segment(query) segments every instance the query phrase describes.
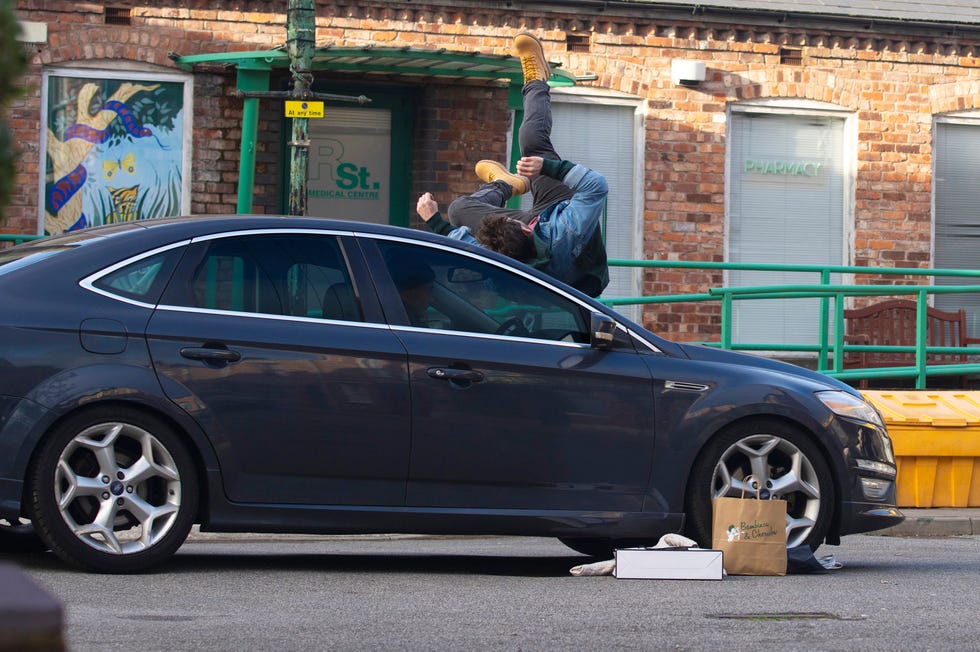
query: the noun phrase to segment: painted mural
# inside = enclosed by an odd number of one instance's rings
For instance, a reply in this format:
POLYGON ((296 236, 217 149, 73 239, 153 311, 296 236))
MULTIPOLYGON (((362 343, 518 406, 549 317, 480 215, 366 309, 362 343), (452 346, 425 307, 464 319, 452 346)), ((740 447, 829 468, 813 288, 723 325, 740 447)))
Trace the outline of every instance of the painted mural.
POLYGON ((184 111, 184 82, 150 81, 57 75, 51 74, 47 82, 47 118, 45 148, 46 159, 44 209, 44 232, 54 234, 98 225, 181 214, 184 111))

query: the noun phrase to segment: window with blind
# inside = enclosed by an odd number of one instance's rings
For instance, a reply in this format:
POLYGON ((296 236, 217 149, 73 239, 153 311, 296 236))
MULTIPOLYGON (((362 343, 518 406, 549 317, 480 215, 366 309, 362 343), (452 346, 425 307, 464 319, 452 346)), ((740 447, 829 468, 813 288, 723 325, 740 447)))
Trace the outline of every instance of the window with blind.
MULTIPOLYGON (((727 248, 729 262, 751 263, 838 265, 845 263, 844 230, 846 173, 844 163, 845 116, 808 110, 796 115, 791 110, 775 111, 744 107, 731 113, 729 128, 729 170, 727 248)), ((819 329, 819 299, 781 299, 736 301, 733 308, 732 341, 739 344, 817 344, 819 329)), ((766 271, 729 271, 726 285, 739 287, 819 283, 819 274, 766 271)))
MULTIPOLYGON (((977 180, 977 168, 980 163, 980 112, 956 116, 937 117, 934 133, 935 150, 934 196, 935 208, 934 267, 953 269, 980 269, 977 252, 980 241, 980 185, 977 180)), ((953 312, 965 307, 967 314, 967 329, 970 336, 980 336, 980 295, 971 293, 935 294, 935 306, 953 312)), ((936 276, 936 285, 976 285, 977 279, 936 276)))
MULTIPOLYGON (((558 153, 565 159, 588 166, 604 175, 610 188, 603 226, 608 258, 632 259, 639 258, 639 224, 636 207, 636 189, 641 180, 642 166, 637 163, 641 156, 642 141, 637 134, 637 101, 589 98, 586 102, 580 96, 566 97, 556 88, 552 94, 553 131, 552 140, 558 153)), ((610 283, 602 294, 603 298, 633 296, 639 294, 639 272, 631 268, 610 267, 610 283)), ((634 319, 639 313, 628 306, 616 308, 634 319)), ((523 198, 522 202, 529 204, 529 198, 523 198)))
POLYGON ((343 219, 386 224, 391 221, 392 125, 393 114, 391 109, 330 107, 329 120, 310 120, 309 127, 310 140, 307 214, 313 216, 327 216, 343 219))

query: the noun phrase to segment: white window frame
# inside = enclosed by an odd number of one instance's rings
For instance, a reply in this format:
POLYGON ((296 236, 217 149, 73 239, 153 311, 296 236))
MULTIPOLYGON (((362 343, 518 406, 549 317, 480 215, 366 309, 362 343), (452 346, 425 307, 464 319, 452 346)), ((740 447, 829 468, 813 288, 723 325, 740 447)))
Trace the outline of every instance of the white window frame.
MULTIPOLYGON (((937 114, 933 116, 932 156, 931 173, 932 177, 931 188, 930 253, 931 266, 937 269, 937 233, 938 211, 937 200, 939 192, 938 169, 940 154, 936 144, 939 125, 962 125, 980 129, 980 109, 960 112, 937 114)), ((974 324, 980 317, 977 313, 967 310, 968 335, 973 335, 974 324)), ((931 282, 935 285, 944 285, 944 277, 932 277, 931 282)), ((930 295, 929 300, 930 304, 936 304, 936 295, 930 295)), ((964 277, 954 277, 959 279, 963 282, 968 282, 964 277)), ((943 309, 950 310, 946 305, 943 309)), ((945 296, 958 296, 954 294, 945 296)))
MULTIPOLYGON (((735 114, 764 113, 796 117, 813 116, 840 118, 844 120, 841 164, 844 176, 842 187, 843 196, 842 201, 843 215, 841 252, 843 260, 830 263, 844 265, 853 264, 855 248, 855 223, 857 148, 857 114, 853 110, 830 103, 801 99, 764 98, 728 104, 726 112, 726 125, 730 125, 735 114)), ((733 185, 733 172, 732 147, 726 144, 725 162, 724 239, 723 252, 726 263, 731 261, 731 235, 732 229, 731 202, 735 189, 733 185)), ((793 358, 813 358, 813 353, 780 352, 780 357, 793 358)), ((726 287, 730 284, 730 270, 725 270, 722 281, 726 287)), ((840 276, 843 283, 852 283, 854 274, 845 274, 840 276)))
POLYGON ((936 128, 939 124, 956 124, 976 127, 980 130, 980 110, 934 115, 934 120, 933 136, 933 152, 931 168, 931 193, 930 260, 935 268, 936 247, 937 205, 938 183, 937 172, 939 153, 935 148, 936 128))
POLYGON ((47 125, 49 105, 48 89, 50 77, 62 77, 122 80, 144 83, 163 82, 182 84, 183 119, 181 145, 181 184, 180 213, 188 216, 191 212, 191 192, 193 145, 194 93, 194 75, 187 73, 164 71, 159 67, 141 63, 98 60, 94 60, 64 65, 47 67, 42 71, 41 90, 41 124, 39 146, 42 159, 39 165, 38 202, 38 234, 43 235, 45 227, 46 185, 45 173, 47 164, 44 158, 47 153, 47 125))

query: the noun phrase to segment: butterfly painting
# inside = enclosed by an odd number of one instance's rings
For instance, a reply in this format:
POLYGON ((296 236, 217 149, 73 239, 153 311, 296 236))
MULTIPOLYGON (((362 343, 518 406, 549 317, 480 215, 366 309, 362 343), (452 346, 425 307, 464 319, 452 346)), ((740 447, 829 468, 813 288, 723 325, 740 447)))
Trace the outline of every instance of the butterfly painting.
POLYGON ((124 172, 131 175, 136 173, 136 161, 134 153, 129 153, 120 160, 105 160, 102 162, 104 174, 106 180, 111 180, 121 172, 124 172))

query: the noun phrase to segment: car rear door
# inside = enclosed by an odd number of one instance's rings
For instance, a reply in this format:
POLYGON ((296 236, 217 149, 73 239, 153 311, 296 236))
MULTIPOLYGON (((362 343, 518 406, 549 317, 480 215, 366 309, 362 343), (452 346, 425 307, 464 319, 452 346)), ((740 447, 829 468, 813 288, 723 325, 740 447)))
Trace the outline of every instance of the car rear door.
POLYGON ((377 301, 356 247, 345 247, 341 235, 321 232, 269 232, 199 240, 191 245, 148 325, 147 341, 166 394, 200 423, 215 446, 226 496, 233 501, 257 503, 359 505, 403 505, 407 479, 410 436, 410 404, 404 347, 383 321, 377 301))
POLYGON ((652 388, 649 371, 626 337, 609 350, 601 351, 588 346, 588 311, 582 304, 534 280, 469 255, 415 243, 378 240, 371 271, 391 269, 391 281, 376 274, 390 322, 407 349, 412 388, 412 448, 407 502, 408 506, 488 509, 641 511, 648 490, 654 445, 652 388), (433 272, 432 303, 421 318, 413 319, 401 309, 400 275, 429 276, 396 268, 394 261, 407 259, 426 263, 433 272))

